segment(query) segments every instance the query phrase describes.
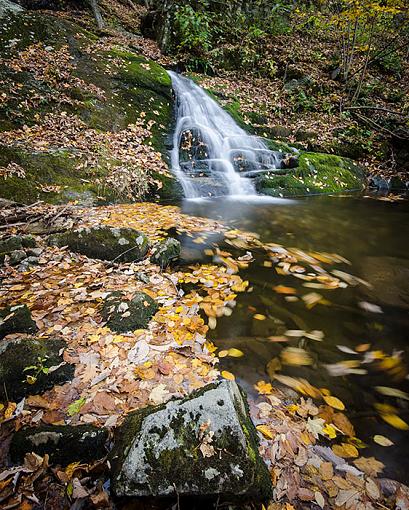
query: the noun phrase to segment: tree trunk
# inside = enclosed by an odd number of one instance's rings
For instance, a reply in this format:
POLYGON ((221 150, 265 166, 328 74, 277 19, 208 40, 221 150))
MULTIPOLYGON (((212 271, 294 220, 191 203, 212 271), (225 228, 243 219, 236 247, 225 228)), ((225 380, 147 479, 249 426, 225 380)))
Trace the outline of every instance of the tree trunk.
POLYGON ((98 27, 100 29, 104 28, 105 24, 100 10, 98 4, 97 0, 87 0, 91 8, 98 27))

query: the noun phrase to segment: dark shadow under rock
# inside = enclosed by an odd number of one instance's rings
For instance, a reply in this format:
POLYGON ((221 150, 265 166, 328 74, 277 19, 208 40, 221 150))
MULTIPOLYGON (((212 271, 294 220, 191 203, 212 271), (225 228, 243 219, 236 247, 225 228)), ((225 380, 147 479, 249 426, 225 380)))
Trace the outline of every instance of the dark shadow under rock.
POLYGON ((0 401, 17 401, 28 395, 38 394, 50 389, 55 385, 63 384, 73 378, 74 372, 74 365, 64 362, 62 353, 67 344, 61 339, 49 339, 25 338, 24 339, 4 340, 0 341, 0 401))
POLYGON ((106 445, 108 437, 108 430, 90 425, 80 425, 76 426, 68 425, 42 425, 44 426, 25 428, 20 430, 14 434, 10 447, 10 455, 11 461, 15 464, 21 464, 24 460, 25 454, 33 452, 41 456, 48 454, 52 464, 59 464, 64 466, 74 462, 87 463, 97 460, 105 456, 107 452, 106 445))

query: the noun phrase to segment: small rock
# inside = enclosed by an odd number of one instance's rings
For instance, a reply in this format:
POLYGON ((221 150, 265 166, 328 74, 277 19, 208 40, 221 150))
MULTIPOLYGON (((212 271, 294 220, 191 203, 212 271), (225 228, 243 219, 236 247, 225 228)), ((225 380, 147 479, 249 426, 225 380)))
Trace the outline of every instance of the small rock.
POLYGON ((34 237, 30 235, 25 235, 27 236, 23 236, 22 241, 22 246, 25 248, 35 248, 37 245, 36 241, 34 237))
POLYGON ((271 479, 267 468, 259 455, 257 433, 249 415, 244 396, 235 382, 223 381, 205 387, 182 399, 169 401, 165 405, 151 406, 130 413, 121 427, 111 456, 112 470, 111 485, 116 496, 167 496, 173 494, 188 496, 224 497, 256 500, 267 498, 271 495, 271 479))
POLYGON ((141 271, 139 271, 135 273, 135 275, 136 279, 146 284, 148 284, 150 281, 149 276, 145 273, 141 271))
POLYGON ((57 384, 62 384, 73 378, 75 366, 64 362, 62 353, 67 344, 61 339, 47 339, 25 338, 23 339, 3 340, 0 344, 0 401, 18 401, 28 395, 38 394, 50 389, 57 384), (29 370, 24 370, 30 366, 35 367, 29 370))
POLYGON ((151 255, 150 260, 152 263, 157 264, 163 269, 168 266, 173 262, 177 260, 180 256, 181 250, 181 243, 177 240, 173 238, 168 238, 158 243, 154 248, 154 253, 151 255))
POLYGON ((290 154, 286 154, 282 160, 281 163, 281 168, 286 168, 290 169, 298 167, 299 163, 298 159, 298 155, 290 154))
POLYGON ((80 253, 92 258, 121 262, 129 262, 142 260, 145 256, 148 250, 148 239, 143 233, 130 228, 116 228, 105 226, 98 226, 100 227, 88 228, 51 235, 48 239, 48 244, 52 246, 67 246, 72 251, 80 253))
POLYGON ((0 252, 7 253, 11 252, 12 251, 21 249, 23 245, 22 242, 22 236, 12 236, 8 238, 0 240, 0 252))
POLYGON ((125 332, 147 327, 151 318, 155 314, 158 309, 157 303, 148 295, 142 292, 137 292, 131 300, 125 299, 124 294, 120 292, 113 292, 105 300, 102 311, 102 316, 111 330, 118 332, 125 332))
POLYGON ((9 261, 10 265, 16 265, 26 258, 27 256, 25 251, 23 250, 14 250, 16 251, 12 251, 9 256, 9 261))
POLYGON ((42 248, 30 248, 26 250, 26 251, 29 256, 38 257, 42 254, 43 251, 42 248))
POLYGON ((42 425, 44 426, 25 428, 20 430, 14 434, 10 447, 10 453, 11 461, 15 464, 19 464, 23 462, 26 453, 33 452, 41 456, 48 454, 51 462, 57 464, 64 466, 74 462, 87 463, 104 457, 107 453, 105 444, 108 438, 108 433, 107 429, 95 427, 90 425, 80 425, 76 426, 68 425, 42 425))
POLYGON ((37 332, 37 327, 34 321, 32 320, 30 311, 26 305, 15 305, 0 309, 0 339, 11 333, 27 333, 31 334, 37 332))

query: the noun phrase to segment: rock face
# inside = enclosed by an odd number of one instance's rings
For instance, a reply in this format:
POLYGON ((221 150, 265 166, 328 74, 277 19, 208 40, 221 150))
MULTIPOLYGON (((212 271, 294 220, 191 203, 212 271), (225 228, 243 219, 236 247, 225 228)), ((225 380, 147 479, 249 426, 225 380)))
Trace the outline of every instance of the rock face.
POLYGON ((30 311, 26 305, 16 305, 4 308, 0 310, 0 339, 11 333, 34 333, 37 331, 37 327, 34 321, 32 320, 30 311))
POLYGON ((4 17, 7 14, 13 13, 14 14, 23 11, 22 7, 19 5, 15 3, 8 0, 0 0, 0 18, 4 17))
POLYGON ((366 182, 363 170, 350 159, 328 154, 307 152, 304 152, 299 155, 297 162, 299 166, 284 173, 280 172, 268 172, 255 179, 255 185, 258 192, 264 194, 274 196, 298 196, 311 194, 332 193, 351 191, 356 191, 364 189, 366 182))
POLYGON ((147 327, 151 318, 155 314, 158 309, 158 305, 150 296, 142 292, 137 292, 131 300, 127 300, 121 292, 113 292, 105 300, 102 311, 102 315, 108 326, 111 330, 118 332, 125 332, 147 327))
POLYGON ((48 339, 24 338, 26 339, 4 340, 0 343, 0 401, 10 400, 17 401, 26 396, 41 393, 57 384, 65 383, 74 376, 74 365, 65 363, 61 354, 66 344, 62 339, 48 339), (29 370, 24 370, 28 367, 34 367, 29 370), (45 370, 40 370, 41 366, 45 370))
POLYGON ((155 247, 155 251, 150 258, 151 262, 159 265, 162 269, 168 266, 173 262, 177 260, 180 256, 181 250, 181 245, 179 241, 173 238, 168 238, 158 243, 155 247))
POLYGON ((20 430, 14 434, 10 447, 10 456, 12 462, 18 464, 23 462, 25 454, 29 452, 33 452, 41 456, 48 454, 51 462, 55 464, 59 464, 64 466, 74 462, 86 463, 104 457, 106 450, 105 444, 108 438, 108 430, 88 425, 81 425, 77 426, 65 425, 60 426, 52 425, 42 425, 44 426, 25 428, 20 430))
POLYGON ((249 416, 246 402, 236 382, 224 381, 204 387, 185 399, 170 401, 163 405, 145 408, 129 414, 120 430, 112 454, 112 488, 117 496, 164 496, 172 494, 191 496, 220 496, 257 499, 268 497, 271 490, 270 475, 258 452, 257 434, 249 416))
POLYGON ((101 227, 87 228, 74 231, 51 235, 48 240, 50 246, 67 246, 72 251, 80 253, 92 258, 122 262, 127 262, 138 261, 144 258, 148 250, 148 239, 143 233, 130 228, 116 228, 105 226, 99 226, 101 227))

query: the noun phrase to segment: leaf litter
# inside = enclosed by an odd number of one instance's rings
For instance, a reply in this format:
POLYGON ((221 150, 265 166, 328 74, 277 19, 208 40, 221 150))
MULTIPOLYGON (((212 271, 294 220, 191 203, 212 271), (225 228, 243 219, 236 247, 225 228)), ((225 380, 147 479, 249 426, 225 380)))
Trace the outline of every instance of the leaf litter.
MULTIPOLYGON (((234 381, 234 373, 218 369, 217 347, 207 338, 207 333, 220 317, 232 315, 239 294, 250 290, 250 283, 240 278, 240 270, 253 263, 252 251, 262 251, 268 256, 272 269, 280 274, 297 278, 301 275, 330 289, 345 287, 347 276, 325 270, 323 265, 346 262, 335 254, 308 253, 298 249, 288 249, 273 243, 263 244, 255 234, 231 229, 215 221, 187 216, 174 206, 160 206, 149 202, 92 208, 74 208, 70 226, 76 228, 105 224, 117 227, 127 226, 144 231, 152 243, 165 238, 173 228, 178 234, 203 241, 217 233, 233 251, 246 250, 246 255, 236 256, 214 243, 204 249, 213 262, 192 265, 163 272, 147 259, 137 263, 105 263, 57 248, 44 248, 37 267, 21 272, 6 264, 3 271, 0 304, 27 304, 39 329, 38 338, 62 336, 67 344, 63 360, 76 364, 75 375, 71 383, 57 386, 41 395, 31 396, 19 404, 11 402, 0 410, 3 425, 11 431, 30 424, 90 423, 111 428, 118 426, 128 411, 184 395, 220 377, 234 381), (107 327, 100 316, 101 303, 109 293, 121 289, 129 299, 136 291, 144 291, 157 301, 160 307, 147 329, 117 335, 107 327), (310 265, 306 276, 302 269, 310 265)), ((372 457, 362 457, 359 450, 366 446, 355 437, 354 427, 344 413, 345 404, 326 389, 316 388, 305 379, 279 374, 281 363, 295 366, 312 364, 311 356, 305 348, 289 346, 282 350, 281 362, 274 363, 272 382, 260 381, 255 385, 259 397, 250 400, 250 407, 261 441, 260 452, 270 469, 274 488, 274 498, 268 509, 290 509, 301 502, 322 508, 355 508, 371 510, 377 503, 391 509, 396 501, 383 491, 380 476, 384 465, 372 457), (276 384, 294 389, 299 395, 290 397, 276 384)), ((106 491, 89 488, 90 477, 99 464, 70 466, 53 474, 48 467, 48 459, 28 454, 25 465, 3 471, 0 475, 0 494, 4 501, 29 503, 37 499, 33 479, 55 480, 56 475, 68 499, 88 498, 95 504, 110 504, 106 491)), ((370 344, 362 344, 355 349, 359 359, 338 365, 346 370, 359 370, 360 364, 370 365, 399 377, 404 376, 400 355, 369 350, 370 344)), ((286 330, 282 338, 271 337, 271 341, 324 341, 324 331, 286 330)), ((383 420, 400 429, 408 427, 394 407, 378 404, 377 411, 383 420)), ((212 431, 206 427, 201 434, 200 451, 204 457, 213 456, 212 431)), ((312 292, 303 296, 307 308, 326 303, 320 294, 312 292)), ((388 387, 378 387, 379 393, 393 398, 405 398, 406 394, 388 387)), ((246 353, 233 347, 219 353, 220 357, 241 358, 246 353)), ((374 442, 383 446, 394 445, 387 437, 374 435, 374 442)), ((294 294, 293 287, 275 286, 276 293, 294 294)), ((407 492, 399 487, 401 501, 407 501, 407 492)), ((253 319, 265 321, 266 315, 256 312, 253 319)), ((45 212, 54 206, 41 205, 45 212)))

